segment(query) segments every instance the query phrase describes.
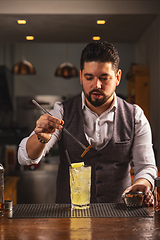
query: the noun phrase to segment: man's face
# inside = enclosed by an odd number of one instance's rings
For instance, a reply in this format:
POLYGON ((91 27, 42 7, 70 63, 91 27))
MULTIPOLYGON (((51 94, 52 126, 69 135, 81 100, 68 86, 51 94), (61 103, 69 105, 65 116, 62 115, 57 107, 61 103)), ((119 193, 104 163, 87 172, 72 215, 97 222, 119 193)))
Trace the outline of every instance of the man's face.
POLYGON ((81 73, 81 70, 80 73, 80 81, 83 88, 84 93, 88 103, 95 107, 99 107, 103 105, 108 103, 109 104, 113 99, 113 93, 115 92, 116 86, 118 86, 120 81, 121 75, 121 70, 119 69, 116 74, 112 68, 112 63, 108 62, 85 62, 84 64, 84 68, 81 73))

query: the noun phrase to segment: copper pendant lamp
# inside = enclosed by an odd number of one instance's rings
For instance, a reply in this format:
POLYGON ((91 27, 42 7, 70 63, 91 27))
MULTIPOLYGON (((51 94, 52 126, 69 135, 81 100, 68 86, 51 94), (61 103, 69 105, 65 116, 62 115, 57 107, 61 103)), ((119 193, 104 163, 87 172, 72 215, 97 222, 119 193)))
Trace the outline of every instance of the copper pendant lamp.
POLYGON ((76 77, 78 76, 78 72, 74 65, 70 63, 63 63, 56 69, 55 76, 58 76, 68 79, 72 77, 76 77))
MULTIPOLYGON (((78 75, 78 71, 74 65, 68 62, 64 62, 66 63, 61 63, 63 64, 59 65, 55 72, 55 76, 60 77, 64 77, 62 78, 68 79, 74 77, 78 77, 79 73, 78 75)), ((68 57, 68 48, 67 48, 68 46, 66 45, 66 60, 68 57)))
POLYGON ((22 61, 21 61, 15 64, 12 69, 12 73, 15 74, 25 74, 23 75, 28 74, 36 74, 36 72, 34 66, 28 61, 24 60, 22 61))
POLYGON ((23 43, 21 46, 22 55, 22 59, 24 60, 18 62, 18 63, 15 64, 12 68, 12 73, 15 74, 20 74, 25 75, 32 74, 36 74, 36 71, 34 66, 30 62, 25 59, 25 46, 23 43))

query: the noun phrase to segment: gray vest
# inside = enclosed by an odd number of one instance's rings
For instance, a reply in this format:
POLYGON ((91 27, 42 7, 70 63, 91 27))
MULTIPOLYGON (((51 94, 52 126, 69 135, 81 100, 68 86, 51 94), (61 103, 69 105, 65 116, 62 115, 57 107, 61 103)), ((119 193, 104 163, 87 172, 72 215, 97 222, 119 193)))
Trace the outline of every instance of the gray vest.
MULTIPOLYGON (((69 167, 67 159, 65 155, 65 150, 67 150, 71 159, 71 162, 80 162, 84 161, 86 165, 92 166, 91 183, 91 203, 117 202, 121 202, 121 195, 126 188, 131 185, 130 168, 131 154, 131 150, 134 138, 134 129, 135 125, 134 120, 135 118, 134 107, 130 104, 118 97, 117 100, 118 105, 115 114, 113 136, 109 142, 102 150, 98 151, 92 148, 90 150, 83 158, 80 157, 84 149, 73 139, 64 132, 62 130, 62 136, 59 142, 60 158, 57 180, 57 188, 56 203, 70 203, 69 171, 69 167)), ((71 133, 80 141, 87 146, 89 145, 85 136, 84 130, 81 94, 68 101, 63 103, 65 128, 71 133)))

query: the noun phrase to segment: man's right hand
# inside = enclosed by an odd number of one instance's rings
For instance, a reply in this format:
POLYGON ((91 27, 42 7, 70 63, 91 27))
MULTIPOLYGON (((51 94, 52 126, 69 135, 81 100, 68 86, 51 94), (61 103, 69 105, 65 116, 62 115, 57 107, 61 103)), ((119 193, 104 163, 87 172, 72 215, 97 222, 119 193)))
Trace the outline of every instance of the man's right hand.
POLYGON ((34 128, 35 133, 27 140, 26 147, 28 155, 32 160, 36 159, 41 155, 46 144, 51 138, 51 136, 57 129, 61 130, 63 129, 62 125, 64 124, 64 121, 51 116, 48 114, 44 114, 37 120, 35 130, 34 128), (39 141, 38 138, 43 141, 44 142, 39 141))
POLYGON ((37 121, 36 124, 36 128, 34 130, 37 136, 39 136, 43 141, 47 141, 51 138, 51 134, 53 134, 57 129, 61 130, 63 129, 62 125, 64 124, 64 121, 51 116, 47 114, 42 115, 37 121))

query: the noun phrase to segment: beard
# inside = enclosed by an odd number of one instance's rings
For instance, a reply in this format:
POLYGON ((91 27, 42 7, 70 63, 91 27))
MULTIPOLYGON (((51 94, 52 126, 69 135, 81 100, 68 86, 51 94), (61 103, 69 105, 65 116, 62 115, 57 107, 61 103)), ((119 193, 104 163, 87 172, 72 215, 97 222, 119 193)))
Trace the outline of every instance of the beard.
POLYGON ((85 96, 90 103, 95 107, 98 107, 103 105, 111 96, 109 96, 107 97, 102 91, 98 89, 90 91, 89 94, 85 93, 84 89, 83 89, 85 96), (93 92, 96 93, 103 95, 104 96, 100 99, 92 99, 91 95, 92 95, 93 92))

